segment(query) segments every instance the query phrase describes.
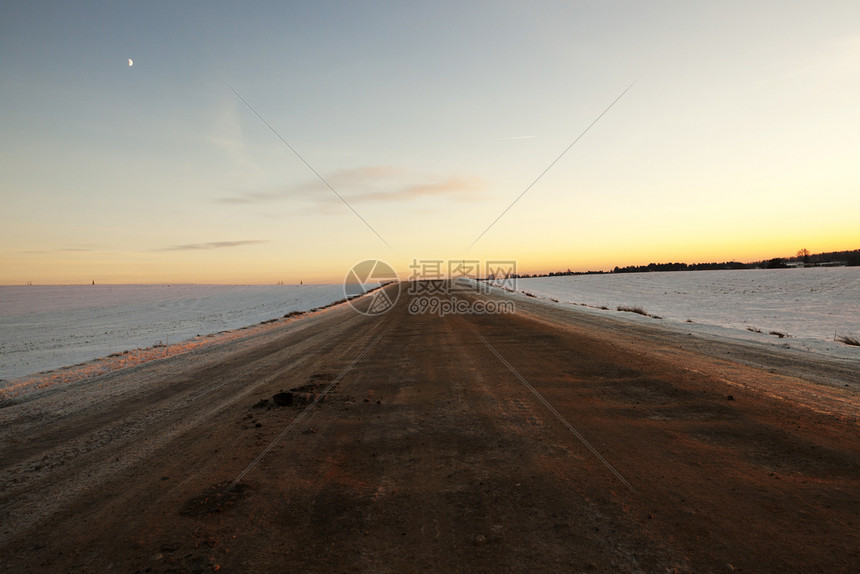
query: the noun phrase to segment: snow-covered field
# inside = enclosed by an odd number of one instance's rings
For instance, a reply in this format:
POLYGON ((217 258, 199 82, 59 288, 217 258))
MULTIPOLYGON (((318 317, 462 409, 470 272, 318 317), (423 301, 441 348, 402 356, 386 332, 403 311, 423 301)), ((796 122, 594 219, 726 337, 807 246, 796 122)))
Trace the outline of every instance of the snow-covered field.
MULTIPOLYGON (((834 335, 860 337, 860 267, 838 267, 761 270, 662 272, 645 273, 588 275, 519 279, 516 288, 546 299, 557 299, 560 304, 583 304, 595 307, 607 307, 615 314, 618 306, 641 307, 645 312, 662 317, 664 324, 682 324, 684 329, 701 330, 702 325, 721 328, 712 332, 756 340, 775 342, 845 356, 860 357, 860 348, 834 343, 834 335), (782 333, 788 337, 779 339, 770 332, 782 333)), ((623 313, 627 317, 639 317, 631 313, 623 313)))
MULTIPOLYGON (((245 326, 326 305, 344 297, 342 285, 296 286, 127 285, 123 286, 66 286, 0 287, 0 379, 8 380, 105 356, 112 353, 170 343, 245 326)), ((615 314, 636 321, 657 321, 631 313, 618 313, 617 306, 641 307, 645 312, 662 317, 660 324, 689 330, 805 348, 834 355, 860 359, 860 348, 834 342, 834 335, 860 337, 860 267, 769 270, 707 271, 591 275, 519 279, 516 288, 546 300, 557 299, 560 304, 610 308, 599 312, 615 314), (787 335, 780 339, 770 332, 787 335)))
POLYGON ((154 285, 107 285, 100 286, 0 286, 0 379, 11 379, 42 371, 71 365, 130 349, 177 342, 197 336, 246 326, 266 320, 279 318, 293 311, 305 311, 342 299, 344 294, 342 285, 292 286, 154 285))

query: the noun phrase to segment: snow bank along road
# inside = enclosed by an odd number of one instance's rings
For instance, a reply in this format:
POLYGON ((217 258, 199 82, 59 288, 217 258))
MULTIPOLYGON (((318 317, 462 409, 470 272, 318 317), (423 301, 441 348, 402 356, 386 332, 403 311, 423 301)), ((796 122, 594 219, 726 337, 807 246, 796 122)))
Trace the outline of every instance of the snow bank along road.
POLYGON ((860 565, 860 376, 857 362, 694 335, 519 299, 514 315, 411 315, 405 293, 391 311, 379 317, 365 317, 342 305, 301 318, 282 321, 175 356, 8 398, 0 404, 0 570, 12 572, 405 571, 732 571, 856 571, 860 565), (293 424, 309 403, 328 387, 330 391, 293 424))

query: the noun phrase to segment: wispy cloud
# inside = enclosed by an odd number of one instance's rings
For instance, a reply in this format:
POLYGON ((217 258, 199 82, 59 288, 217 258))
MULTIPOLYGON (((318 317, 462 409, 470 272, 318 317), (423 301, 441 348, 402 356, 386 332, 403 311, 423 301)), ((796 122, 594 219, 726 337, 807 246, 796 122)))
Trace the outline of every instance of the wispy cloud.
POLYGON ((256 204, 280 201, 291 199, 304 199, 312 197, 316 194, 330 193, 324 185, 317 181, 312 181, 304 183, 292 185, 288 187, 276 190, 265 192, 242 192, 235 195, 219 198, 215 200, 216 203, 239 204, 256 204))
POLYGON ((18 253, 27 254, 47 254, 51 253, 72 252, 92 252, 98 250, 91 248, 56 248, 44 250, 22 250, 18 253))
POLYGON ((269 241, 263 240, 240 240, 238 241, 228 241, 210 242, 190 244, 178 245, 158 249, 158 251, 173 251, 196 250, 206 250, 236 247, 257 244, 266 243, 269 241))
POLYGON ((478 177, 454 177, 434 182, 407 185, 386 191, 377 191, 350 195, 351 199, 358 201, 406 201, 421 197, 447 197, 457 201, 478 199, 479 194, 488 187, 488 183, 483 179, 478 177))
MULTIPOLYGON (((481 193, 490 185, 482 178, 474 176, 455 175, 447 177, 430 177, 411 174, 402 169, 389 166, 367 166, 358 168, 339 170, 325 177, 349 202, 373 201, 407 201, 423 197, 446 197, 455 201, 468 201, 479 199, 481 193)), ((258 204, 293 199, 308 200, 318 203, 329 204, 335 199, 326 192, 325 186, 318 182, 306 182, 270 192, 246 192, 216 199, 217 203, 238 204, 258 204)))

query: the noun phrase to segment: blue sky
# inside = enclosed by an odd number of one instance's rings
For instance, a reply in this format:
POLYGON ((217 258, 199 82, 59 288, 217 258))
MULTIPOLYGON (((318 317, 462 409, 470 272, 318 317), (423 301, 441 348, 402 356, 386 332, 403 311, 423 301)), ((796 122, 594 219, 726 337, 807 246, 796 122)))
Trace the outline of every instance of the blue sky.
POLYGON ((404 273, 413 258, 517 259, 522 271, 601 268, 654 261, 753 260, 809 248, 812 252, 858 248, 860 88, 860 6, 855 2, 621 2, 452 3, 382 2, 346 3, 57 3, 3 2, 0 13, 0 282, 214 282, 335 281, 356 261, 382 257, 404 273), (635 86, 471 249, 465 248, 633 81, 635 86), (394 248, 389 249, 229 90, 228 83, 394 248))

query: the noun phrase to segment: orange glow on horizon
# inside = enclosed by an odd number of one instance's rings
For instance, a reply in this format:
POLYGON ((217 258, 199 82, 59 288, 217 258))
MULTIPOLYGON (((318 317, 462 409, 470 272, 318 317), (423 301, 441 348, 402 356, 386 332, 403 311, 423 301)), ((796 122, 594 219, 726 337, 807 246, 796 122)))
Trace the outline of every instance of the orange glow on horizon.
MULTIPOLYGON (((149 284, 227 284, 240 285, 261 284, 339 284, 353 265, 361 260, 378 258, 392 265, 402 280, 410 279, 412 259, 421 261, 422 257, 393 256, 389 254, 376 255, 309 258, 303 261, 290 262, 288 257, 262 253, 253 259, 238 252, 223 252, 200 255, 172 254, 169 258, 148 253, 110 254, 77 253, 58 255, 0 254, 0 285, 49 284, 149 284)), ((669 240, 633 242, 625 238, 610 245, 590 246, 584 249, 562 244, 543 248, 514 244, 509 248, 477 250, 474 255, 450 257, 451 262, 463 259, 480 261, 482 268, 487 260, 516 261, 518 273, 531 275, 562 271, 610 271, 616 266, 621 267, 673 262, 698 263, 737 261, 744 263, 768 260, 775 257, 792 257, 803 247, 814 253, 855 250, 860 246, 860 240, 853 232, 814 237, 740 237, 717 243, 702 239, 681 245, 669 240)), ((448 261, 445 256, 426 256, 422 259, 448 261)))

